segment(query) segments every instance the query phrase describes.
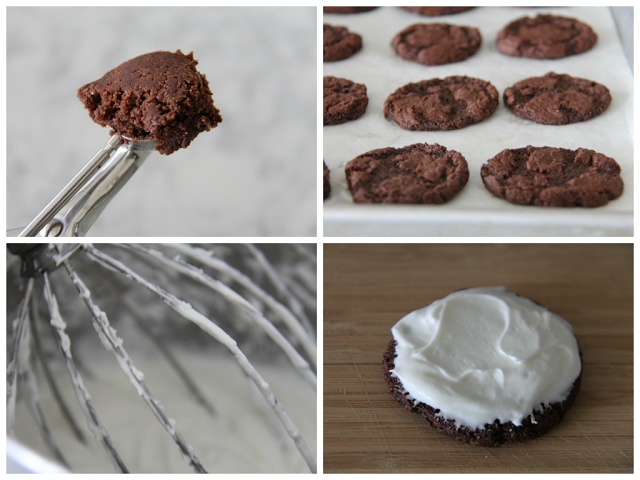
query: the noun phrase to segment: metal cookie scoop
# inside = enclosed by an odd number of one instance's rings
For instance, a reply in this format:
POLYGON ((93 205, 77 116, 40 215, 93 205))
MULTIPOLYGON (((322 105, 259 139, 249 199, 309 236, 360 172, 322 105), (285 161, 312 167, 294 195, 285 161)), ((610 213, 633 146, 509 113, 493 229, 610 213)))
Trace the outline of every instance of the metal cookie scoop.
POLYGON ((149 141, 123 143, 121 138, 115 133, 106 144, 56 196, 25 228, 12 229, 7 232, 7 236, 28 237, 83 237, 107 205, 138 169, 157 145, 157 142, 149 141))

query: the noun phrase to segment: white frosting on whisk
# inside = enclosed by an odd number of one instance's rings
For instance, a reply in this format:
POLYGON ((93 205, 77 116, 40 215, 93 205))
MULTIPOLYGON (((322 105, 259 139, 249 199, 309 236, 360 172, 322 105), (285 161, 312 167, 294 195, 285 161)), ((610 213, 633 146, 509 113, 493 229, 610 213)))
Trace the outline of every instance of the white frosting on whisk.
POLYGON ((186 244, 171 244, 170 247, 188 256, 197 260, 203 264, 227 275, 248 290, 262 301, 271 309, 279 315, 308 356, 315 367, 316 365, 317 351, 314 339, 309 334, 291 311, 266 292, 250 278, 232 267, 221 259, 215 257, 212 251, 186 244))
MULTIPOLYGON (((208 415, 222 421, 224 425, 216 425, 208 431, 207 438, 221 436, 225 437, 225 447, 206 441, 204 451, 198 453, 207 459, 207 469, 211 472, 223 471, 270 472, 294 472, 315 471, 315 411, 315 394, 299 403, 305 411, 303 416, 298 416, 294 421, 276 398, 277 391, 263 375, 264 371, 262 364, 252 359, 250 363, 232 337, 190 305, 140 277, 134 272, 109 256, 103 256, 90 245, 84 245, 83 249, 94 260, 113 271, 122 273, 156 293, 179 314, 196 324, 215 338, 235 356, 235 365, 230 367, 226 359, 224 365, 219 361, 204 360, 209 366, 208 370, 218 372, 219 368, 238 369, 238 365, 245 375, 234 373, 233 379, 239 379, 250 387, 246 392, 235 386, 227 379, 219 381, 217 375, 214 383, 216 390, 224 392, 228 396, 242 396, 241 400, 236 398, 231 409, 222 411, 217 401, 214 401, 215 407, 206 409, 208 415), (227 466, 219 470, 219 461, 211 463, 210 454, 219 454, 229 458, 228 450, 232 445, 237 446, 239 442, 234 442, 232 437, 236 436, 237 425, 226 431, 223 426, 237 422, 228 415, 237 415, 242 419, 245 415, 245 409, 250 409, 260 415, 257 420, 252 417, 254 422, 268 424, 268 434, 258 435, 259 426, 248 423, 251 441, 244 443, 250 443, 259 438, 258 451, 267 450, 264 445, 277 446, 281 450, 286 451, 285 466, 280 465, 268 467, 262 465, 271 461, 264 462, 265 458, 277 458, 276 452, 271 451, 256 464, 248 461, 252 454, 244 453, 240 458, 236 456, 232 467, 227 466), (302 438, 302 434, 298 426, 301 421, 305 431, 309 433, 308 425, 312 424, 311 448, 302 438), (259 393, 259 402, 254 398, 259 393), (288 464, 296 466, 290 469, 288 464)), ((107 322, 105 313, 91 300, 89 291, 67 262, 61 258, 80 294, 80 298, 84 300, 91 311, 95 320, 94 326, 99 333, 98 337, 93 338, 94 345, 99 338, 107 348, 115 353, 117 362, 136 391, 145 399, 165 428, 173 437, 179 436, 175 427, 177 424, 183 433, 183 418, 176 417, 177 421, 165 416, 162 407, 149 393, 146 386, 149 376, 153 377, 156 370, 143 362, 141 366, 136 358, 136 368, 123 348, 125 341, 130 346, 130 336, 118 334, 107 322)), ((225 299, 227 304, 240 306, 240 311, 253 316, 258 325, 262 325, 273 341, 285 351, 289 350, 288 354, 294 366, 315 385, 315 375, 306 360, 299 355, 288 341, 276 330, 269 332, 273 328, 260 311, 265 306, 249 295, 250 302, 240 296, 218 281, 206 278, 202 271, 177 259, 162 258, 169 265, 175 265, 182 273, 207 283, 225 299)), ((134 435, 142 426, 136 416, 132 417, 128 416, 129 403, 126 406, 111 412, 102 405, 98 408, 101 416, 106 415, 107 428, 111 434, 116 430, 115 436, 120 436, 120 432, 134 435), (111 417, 128 417, 127 425, 120 429, 113 429, 111 417), (132 425, 136 432, 130 432, 132 425)), ((190 445, 182 444, 180 449, 176 449, 174 444, 171 448, 172 454, 155 452, 152 462, 161 464, 164 457, 174 457, 179 454, 186 455, 186 463, 192 463, 194 459, 193 455, 201 446, 196 444, 194 449, 190 445)), ((184 388, 187 382, 185 369, 180 377, 185 383, 172 390, 185 399, 184 404, 188 404, 188 410, 199 410, 202 405, 198 406, 189 396, 194 395, 200 402, 203 397, 198 395, 197 389, 187 393, 184 388)), ((70 354, 69 340, 64 331, 64 320, 52 313, 52 325, 58 331, 61 350, 70 354)), ((129 457, 124 461, 133 472, 183 472, 181 469, 151 467, 138 469, 129 457)), ((299 378, 293 382, 288 373, 285 377, 280 364, 278 368, 278 377, 296 390, 300 388, 299 378)), ((164 393, 159 394, 154 384, 154 393, 165 408, 173 397, 164 393)), ((88 469, 78 468, 77 463, 83 463, 76 460, 69 460, 75 471, 101 471, 92 466, 88 469)), ((96 359, 95 352, 91 351, 90 373, 97 365, 101 367, 101 360, 96 359)), ((202 370, 196 367, 187 369, 195 376, 200 377, 202 370)), ((285 405, 289 398, 298 398, 287 389, 285 393, 285 405)), ((186 438, 200 435, 187 427, 186 438)), ((51 310, 52 305, 50 292, 46 292, 45 296, 49 295, 48 302, 51 310)), ((195 423, 202 429, 206 422, 199 422, 196 418, 195 423)), ((117 393, 108 389, 107 396, 112 397, 117 393)), ((161 435, 153 434, 154 444, 156 437, 167 437, 166 433, 161 435)), ((193 378, 196 384, 201 385, 202 378, 193 378)), ((208 391, 209 384, 200 387, 204 391, 208 391)), ((66 457, 69 446, 63 443, 66 457)), ((136 450, 130 445, 126 445, 125 450, 136 450)), ((123 448, 121 443, 117 442, 116 448, 123 448)), ((95 387, 90 387, 92 395, 95 387)), ((196 416, 202 416, 202 412, 198 412, 196 416)), ((264 457, 261 452, 256 457, 264 457)), ((152 457, 145 456, 147 462, 152 457)), ((201 305, 196 301, 199 310, 201 305)), ((176 364, 176 372, 180 371, 176 364)), ((171 407, 172 415, 175 407, 171 407)), ((60 432, 54 432, 57 437, 60 432)), ((109 376, 106 383, 110 383, 109 376)), ((244 317, 239 319, 245 321, 244 317)))
POLYGON ((257 323, 282 350, 301 373, 316 389, 317 379, 310 366, 278 329, 264 317, 262 313, 249 302, 225 284, 212 278, 202 270, 180 260, 171 258, 156 250, 140 245, 133 245, 132 248, 142 251, 152 256, 156 259, 184 274, 201 282, 217 292, 232 304, 238 305, 257 323))
MULTIPOLYGON (((174 351, 218 413, 210 416, 186 391, 181 379, 162 357, 132 354, 139 369, 145 373, 145 381, 172 416, 183 435, 195 449, 202 464, 211 473, 306 473, 308 467, 275 416, 253 384, 229 355, 209 355, 205 353, 177 349, 174 351)), ((91 375, 85 375, 85 386, 91 393, 94 405, 124 463, 132 473, 193 473, 193 469, 183 461, 175 444, 131 387, 115 361, 103 351, 96 354, 97 340, 88 345, 77 345, 79 359, 91 360, 91 375)), ((308 440, 312 449, 316 450, 316 393, 294 369, 284 363, 280 365, 257 365, 261 373, 308 440)), ((114 469, 101 446, 93 441, 83 444, 76 439, 60 414, 49 389, 41 388, 41 402, 55 441, 74 471, 81 473, 113 473, 114 469)), ((16 414, 16 433, 18 440, 33 447, 40 453, 48 456, 49 452, 23 403, 19 403, 16 414)), ((66 372, 60 371, 56 377, 75 418, 83 416, 73 396, 66 372)), ((125 342, 139 339, 129 331, 125 342)))
POLYGON ((108 433, 99 418, 94 408, 91 397, 72 359, 71 346, 71 341, 65 330, 67 326, 60 313, 57 300, 52 291, 50 281, 47 273, 45 271, 44 276, 45 283, 44 296, 50 315, 50 324, 53 328, 58 339, 58 343, 64 357, 67 370, 71 380, 72 388, 78 401, 78 404, 86 419, 87 425, 97 442, 102 443, 115 468, 124 471, 125 468, 113 446, 108 433))
POLYGON ((300 453, 307 463, 312 473, 316 472, 317 466, 315 456, 302 436, 299 430, 282 406, 276 399, 271 389, 237 345, 234 339, 212 321, 193 308, 190 304, 181 300, 145 279, 117 260, 96 249, 88 244, 85 248, 90 258, 101 264, 114 268, 151 291, 159 295, 168 305, 185 318, 193 322, 227 348, 234 356, 238 364, 254 383, 273 410, 298 449, 300 453))

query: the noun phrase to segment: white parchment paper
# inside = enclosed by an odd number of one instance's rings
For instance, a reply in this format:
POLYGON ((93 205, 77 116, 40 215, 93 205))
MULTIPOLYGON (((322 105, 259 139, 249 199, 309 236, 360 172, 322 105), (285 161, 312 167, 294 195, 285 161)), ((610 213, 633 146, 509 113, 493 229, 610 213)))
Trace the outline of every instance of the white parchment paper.
POLYGON ((505 7, 480 7, 460 14, 437 17, 420 16, 396 7, 382 7, 366 13, 350 15, 323 14, 323 22, 332 25, 342 25, 363 37, 363 49, 349 59, 324 64, 322 74, 345 78, 366 85, 369 101, 367 111, 359 119, 338 125, 323 127, 323 157, 331 172, 332 195, 324 203, 324 236, 503 236, 633 235, 633 80, 609 9, 605 7, 529 8, 505 7), (485 189, 480 176, 480 167, 503 149, 521 148, 528 145, 557 147, 570 149, 587 148, 614 158, 621 166, 625 189, 621 197, 600 208, 545 208, 515 205, 494 196, 485 189), (408 205, 354 205, 344 179, 344 168, 348 161, 365 152, 382 147, 401 147, 415 143, 436 143, 460 152, 468 162, 471 177, 463 191, 447 204, 436 206, 408 205), (491 82, 499 92, 500 104, 493 115, 481 122, 455 131, 411 132, 402 129, 383 116, 383 104, 388 95, 405 84, 433 78, 443 78, 452 75, 466 75, 491 82), (502 95, 506 88, 525 78, 543 75, 551 71, 591 80, 609 87, 613 100, 609 108, 601 115, 586 122, 561 126, 548 126, 515 117, 503 104, 502 95), (535 16, 540 12, 576 18, 590 25, 598 35, 598 41, 593 49, 582 54, 555 60, 538 60, 506 56, 498 51, 495 44, 498 32, 508 23, 523 16, 535 16), (412 23, 444 22, 478 28, 484 41, 476 54, 463 62, 430 67, 404 60, 395 54, 390 44, 394 35, 412 23))

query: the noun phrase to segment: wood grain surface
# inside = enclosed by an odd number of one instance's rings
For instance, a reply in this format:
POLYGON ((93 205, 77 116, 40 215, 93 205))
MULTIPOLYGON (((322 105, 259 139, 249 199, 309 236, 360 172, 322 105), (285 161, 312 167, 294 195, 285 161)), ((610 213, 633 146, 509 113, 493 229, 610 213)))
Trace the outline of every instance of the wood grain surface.
POLYGON ((633 244, 324 244, 324 272, 323 377, 324 473, 343 473, 440 472, 531 473, 554 472, 560 473, 633 472, 633 244), (454 441, 432 430, 421 416, 408 412, 390 395, 382 374, 382 355, 392 337, 390 329, 403 316, 458 289, 498 284, 539 302, 571 323, 582 349, 583 371, 581 392, 562 422, 542 437, 525 443, 509 443, 497 448, 483 448, 454 441))

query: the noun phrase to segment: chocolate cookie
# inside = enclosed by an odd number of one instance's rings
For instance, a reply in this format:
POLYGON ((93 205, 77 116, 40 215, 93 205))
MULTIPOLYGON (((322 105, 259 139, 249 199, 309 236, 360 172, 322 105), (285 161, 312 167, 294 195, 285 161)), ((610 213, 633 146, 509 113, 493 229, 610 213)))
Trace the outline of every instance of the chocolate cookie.
POLYGON ((331 189, 330 184, 330 172, 324 161, 323 162, 323 193, 324 199, 328 198, 330 194, 331 189))
POLYGON ((511 422, 501 423, 497 420, 493 423, 485 425, 484 429, 477 429, 456 425, 455 419, 448 419, 438 415, 441 411, 421 402, 415 402, 409 395, 398 378, 389 373, 394 369, 394 365, 396 341, 392 340, 384 354, 383 367, 384 376, 389 389, 394 398, 410 412, 420 414, 426 419, 430 426, 440 433, 462 442, 478 446, 489 447, 498 447, 508 441, 521 442, 537 438, 544 434, 560 421, 573 404, 580 390, 581 374, 575 381, 565 401, 543 406, 542 412, 535 412, 535 421, 530 417, 523 419, 522 424, 517 426, 511 422))
POLYGON ((398 55, 404 59, 427 65, 439 65, 463 61, 477 52, 481 44, 481 35, 476 28, 453 25, 442 23, 435 23, 431 24, 417 24, 409 26, 394 37, 391 44, 398 55))
POLYGON ((323 62, 330 62, 342 60, 350 57, 357 52, 361 50, 362 46, 362 39, 360 35, 349 32, 347 28, 339 26, 335 27, 324 23, 323 28, 323 62))
POLYGON ((461 13, 470 10, 476 7, 399 7, 404 9, 420 15, 429 16, 438 16, 454 14, 461 13))
POLYGON ((379 7, 323 7, 323 12, 326 13, 347 14, 360 13, 370 11, 379 7))
POLYGON ((539 15, 534 18, 524 17, 511 22, 498 34, 497 45, 498 50, 507 55, 525 57, 537 59, 555 59, 582 53, 592 48, 597 40, 597 36, 589 26, 575 19, 550 15, 539 15))
POLYGON ((88 84, 78 89, 78 97, 89 111, 91 118, 100 125, 110 127, 118 134, 134 141, 158 141, 157 151, 168 156, 180 148, 186 148, 198 134, 216 127, 222 120, 219 110, 214 106, 208 80, 196 70, 197 61, 193 59, 193 51, 186 56, 179 50, 175 53, 161 51, 146 54, 127 61, 104 75, 101 79, 88 84))
POLYGON ((462 76, 454 76, 443 79, 434 79, 408 84, 398 89, 387 98, 384 104, 384 117, 393 120, 401 127, 407 130, 431 131, 436 130, 451 130, 458 129, 470 124, 478 122, 491 115, 497 109, 499 96, 496 89, 488 82, 478 79, 462 76))
POLYGON ((566 75, 559 75, 551 72, 542 77, 534 77, 523 80, 506 89, 503 96, 505 105, 517 116, 547 125, 564 125, 588 120, 600 114, 607 109, 611 101, 610 91, 604 86, 586 79, 576 78, 566 75))
POLYGON ((469 176, 467 163, 461 154, 453 150, 449 151, 440 145, 416 144, 401 148, 383 148, 365 153, 348 162, 345 171, 348 186, 355 203, 442 204, 454 197, 467 183, 469 176))
POLYGON ((584 207, 596 207, 604 205, 610 200, 620 197, 623 191, 623 181, 620 176, 620 167, 615 160, 599 153, 581 148, 575 151, 559 148, 529 146, 521 149, 504 150, 487 162, 481 169, 481 176, 486 188, 495 195, 516 204, 567 207, 575 206, 584 207))
POLYGON ((358 118, 364 114, 368 104, 368 100, 366 86, 362 84, 358 84, 346 79, 329 76, 323 77, 323 125, 334 125, 358 118))
POLYGON ((423 415, 431 426, 440 432, 462 442, 488 447, 496 447, 507 441, 524 441, 538 437, 557 424, 572 405, 579 391, 582 371, 580 348, 570 323, 537 303, 501 287, 477 287, 456 291, 430 305, 407 314, 391 328, 393 338, 383 356, 383 371, 390 393, 409 411, 423 415))

